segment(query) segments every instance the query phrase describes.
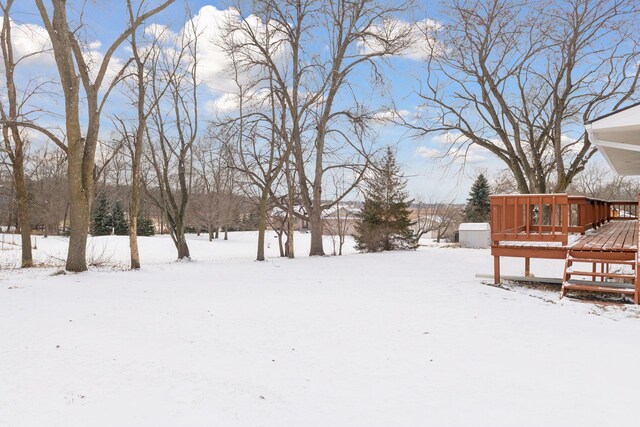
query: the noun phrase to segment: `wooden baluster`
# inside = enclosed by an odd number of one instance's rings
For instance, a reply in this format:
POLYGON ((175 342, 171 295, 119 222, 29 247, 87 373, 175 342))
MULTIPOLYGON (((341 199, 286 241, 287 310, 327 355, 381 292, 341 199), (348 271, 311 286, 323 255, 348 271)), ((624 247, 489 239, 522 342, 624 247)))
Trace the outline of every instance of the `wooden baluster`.
POLYGON ((551 201, 550 212, 550 216, 551 234, 555 236, 556 232, 555 227, 556 217, 555 219, 556 213, 556 198, 557 197, 553 196, 551 201))
POLYGON ((506 230, 505 225, 505 219, 506 201, 506 197, 502 197, 501 202, 500 216, 501 226, 501 233, 505 233, 506 230))
POLYGON ((525 217, 526 225, 525 223, 527 237, 530 237, 530 230, 531 214, 531 210, 530 199, 528 196, 526 199, 526 208, 525 217))
POLYGON ((543 201, 542 197, 539 197, 538 214, 538 234, 542 234, 542 226, 543 208, 543 201))
POLYGON ((567 246, 568 242, 569 225, 570 215, 570 207, 567 203, 567 205, 563 205, 561 210, 562 222, 562 244, 567 246))
POLYGON ((518 198, 516 197, 513 204, 513 235, 516 236, 518 235, 518 229, 520 222, 519 220, 518 222, 518 198))

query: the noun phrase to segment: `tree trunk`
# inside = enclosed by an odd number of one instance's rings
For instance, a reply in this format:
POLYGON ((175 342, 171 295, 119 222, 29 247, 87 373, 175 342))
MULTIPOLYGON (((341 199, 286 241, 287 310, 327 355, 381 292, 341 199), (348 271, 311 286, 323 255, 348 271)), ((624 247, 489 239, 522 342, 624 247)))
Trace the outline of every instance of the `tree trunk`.
POLYGON ((89 224, 89 207, 87 202, 82 195, 72 191, 72 199, 79 200, 71 203, 70 208, 69 220, 70 226, 70 235, 67 259, 66 266, 66 270, 73 272, 81 272, 87 270, 86 255, 87 231, 89 224))
POLYGON ((94 189, 93 173, 94 161, 90 156, 82 160, 84 150, 79 150, 69 150, 68 170, 70 203, 69 225, 70 223, 70 236, 66 267, 66 270, 74 272, 81 272, 87 270, 86 256, 86 246, 90 221, 90 215, 92 198, 94 189), (73 154, 77 154, 80 158, 76 160, 73 154))
POLYGON ((138 269, 141 267, 139 253, 137 238, 137 219, 139 211, 139 199, 140 185, 141 187, 139 168, 141 158, 142 144, 141 138, 144 136, 139 134, 135 137, 141 139, 135 143, 135 144, 132 167, 132 184, 129 211, 129 235, 130 257, 130 269, 138 269))
MULTIPOLYGON (((13 221, 14 200, 14 196, 13 193, 9 199, 8 215, 7 220, 7 228, 6 233, 11 233, 11 228, 13 221)), ((15 181, 13 184, 15 185, 15 181)))
POLYGON ((323 227, 320 207, 320 203, 316 204, 314 200, 314 205, 309 214, 309 225, 311 236, 310 256, 323 256, 325 255, 323 247, 323 227))
POLYGON ((68 216, 69 210, 69 204, 67 203, 65 207, 65 209, 63 221, 63 235, 66 235, 67 225, 68 216))
POLYGON ((214 232, 212 227, 208 227, 208 239, 210 243, 213 240, 214 236, 214 232))
POLYGON ((89 226, 91 202, 90 196, 93 191, 93 163, 88 158, 86 162, 83 162, 83 150, 73 145, 74 139, 76 144, 82 144, 79 126, 78 126, 76 135, 68 135, 70 146, 68 157, 68 173, 70 201, 69 223, 70 225, 70 236, 66 266, 67 270, 73 272, 87 271, 86 252, 87 235, 89 226), (83 181, 87 171, 83 169, 91 165, 90 177, 85 188, 83 181))
POLYGON ((294 224, 293 217, 289 216, 287 223, 287 232, 286 249, 286 253, 287 257, 292 259, 295 257, 294 250, 294 224))
POLYGON ((224 239, 225 241, 228 240, 228 228, 226 225, 224 228, 224 239))
POLYGON ((269 194, 264 190, 259 205, 258 232, 258 239, 257 254, 256 261, 265 261, 265 235, 267 219, 267 203, 266 196, 269 194))
POLYGON ((283 236, 283 232, 281 229, 278 233, 277 231, 278 240, 279 250, 280 257, 285 257, 285 251, 282 238, 283 236))
MULTIPOLYGON (((140 260, 138 247, 137 240, 137 205, 136 208, 136 216, 130 216, 130 230, 129 235, 130 257, 130 269, 139 269, 141 265, 140 264, 140 260)), ((129 212, 133 212, 132 208, 129 212)))
POLYGON ((190 254, 188 246, 186 240, 184 236, 182 236, 178 242, 178 247, 177 245, 178 253, 178 258, 179 260, 186 259, 184 258, 188 259, 190 258, 190 254))
POLYGON ((18 219, 20 228, 22 248, 21 253, 22 258, 21 263, 22 268, 32 267, 33 265, 31 242, 31 228, 28 204, 28 200, 23 165, 23 156, 21 151, 16 150, 15 162, 13 166, 18 208, 18 219))

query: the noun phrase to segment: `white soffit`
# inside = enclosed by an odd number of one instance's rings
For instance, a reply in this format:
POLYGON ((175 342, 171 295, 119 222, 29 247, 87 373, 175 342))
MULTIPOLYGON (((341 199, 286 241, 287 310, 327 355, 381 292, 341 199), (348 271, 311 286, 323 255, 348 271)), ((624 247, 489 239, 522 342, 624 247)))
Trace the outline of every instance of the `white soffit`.
POLYGON ((585 128, 591 140, 603 155, 613 170, 622 175, 640 175, 640 104, 635 104, 628 107, 595 119, 585 124, 585 128))

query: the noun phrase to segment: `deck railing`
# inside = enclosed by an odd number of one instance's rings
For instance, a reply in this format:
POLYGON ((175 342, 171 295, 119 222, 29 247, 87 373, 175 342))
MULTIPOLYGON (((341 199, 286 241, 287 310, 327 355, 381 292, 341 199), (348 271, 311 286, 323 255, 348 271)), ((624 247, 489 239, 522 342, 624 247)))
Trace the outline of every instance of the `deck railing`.
POLYGON ((638 219, 638 202, 628 201, 610 201, 609 204, 610 211, 609 215, 611 220, 617 220, 638 219))
POLYGON ((567 243, 569 230, 569 200, 566 194, 532 194, 528 195, 496 195, 490 196, 491 214, 491 240, 495 242, 500 241, 539 241, 567 243))
POLYGON ((584 196, 569 196, 570 212, 570 225, 569 232, 583 234, 589 229, 595 229, 610 220, 610 209, 607 201, 598 199, 588 198, 584 196))
POLYGON ((519 195, 496 195, 490 196, 491 213, 491 238, 492 242, 506 241, 559 242, 566 246, 569 233, 578 233, 583 234, 589 229, 595 229, 612 220, 629 220, 638 218, 638 201, 607 201, 580 196, 569 196, 565 194, 533 194, 519 195))

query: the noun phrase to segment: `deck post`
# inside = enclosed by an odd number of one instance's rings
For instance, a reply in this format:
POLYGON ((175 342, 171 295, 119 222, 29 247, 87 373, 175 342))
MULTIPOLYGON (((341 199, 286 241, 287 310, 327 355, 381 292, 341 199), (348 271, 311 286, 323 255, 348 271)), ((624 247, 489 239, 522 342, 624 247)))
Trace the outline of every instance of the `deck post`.
POLYGON ((636 275, 634 284, 635 288, 634 298, 634 302, 636 305, 640 305, 640 277, 638 273, 638 261, 636 257, 636 268, 635 275, 636 275))
POLYGON ((529 257, 525 257, 525 274, 524 272, 525 277, 529 277, 531 276, 530 269, 530 259, 529 257))
POLYGON ((494 256, 494 284, 498 284, 501 282, 500 273, 500 257, 498 256, 494 256))

